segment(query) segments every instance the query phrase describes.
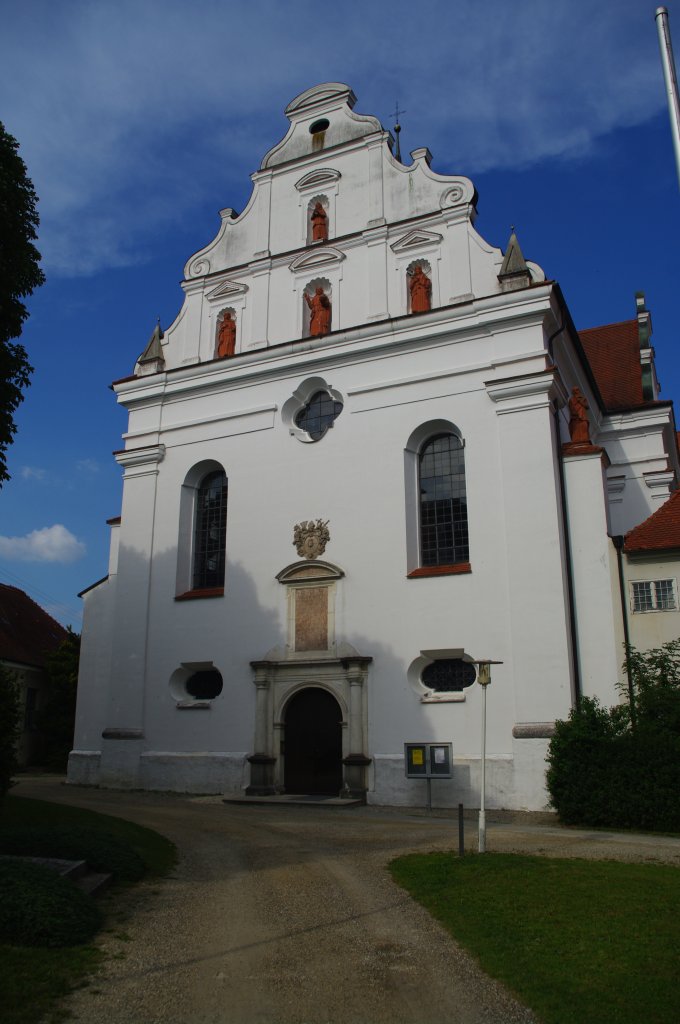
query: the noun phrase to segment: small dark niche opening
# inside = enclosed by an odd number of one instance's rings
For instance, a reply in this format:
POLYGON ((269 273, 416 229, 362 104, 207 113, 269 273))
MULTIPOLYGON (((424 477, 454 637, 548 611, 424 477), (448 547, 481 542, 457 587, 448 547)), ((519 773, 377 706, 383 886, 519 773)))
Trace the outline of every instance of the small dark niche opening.
POLYGON ((316 121, 310 126, 309 131, 312 135, 318 134, 324 132, 328 129, 330 123, 328 119, 324 118, 316 121))
POLYGON ((216 669, 211 670, 201 670, 194 673, 187 681, 185 685, 186 691, 189 696, 196 700, 210 700, 216 698, 221 693, 223 686, 223 682, 221 674, 216 669))

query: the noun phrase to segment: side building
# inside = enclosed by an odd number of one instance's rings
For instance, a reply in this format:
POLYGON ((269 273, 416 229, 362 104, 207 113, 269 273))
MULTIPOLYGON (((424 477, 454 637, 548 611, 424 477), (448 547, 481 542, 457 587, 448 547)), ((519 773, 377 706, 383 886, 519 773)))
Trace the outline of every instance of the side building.
POLYGON ((44 736, 38 726, 40 712, 44 710, 50 695, 50 682, 47 670, 48 660, 68 636, 67 630, 39 606, 23 591, 11 585, 0 584, 0 664, 11 674, 17 685, 20 709, 20 727, 17 749, 17 761, 22 768, 41 763, 44 752, 44 736))
POLYGON ((183 309, 165 333, 158 326, 130 376, 114 383, 117 398, 130 414, 124 449, 115 455, 124 472, 121 518, 113 520, 109 576, 86 592, 75 748, 68 767, 71 782, 196 792, 345 792, 382 804, 422 804, 424 782, 404 779, 404 742, 453 742, 454 778, 437 786, 439 802, 475 805, 479 800, 481 689, 475 685, 478 661, 496 661, 488 704, 488 806, 544 808, 544 757, 555 719, 565 717, 579 692, 617 701, 624 628, 616 538, 656 512, 677 485, 679 466, 672 405, 659 400, 648 315, 642 298, 632 328, 616 332, 641 392, 616 403, 606 389, 618 359, 597 361, 601 343, 593 333, 578 337, 558 285, 524 257, 514 233, 503 253, 476 232, 476 190, 467 178, 434 173, 428 149, 416 149, 406 165, 376 118, 357 114, 351 88, 329 82, 304 92, 287 106, 288 133, 263 157, 244 213, 222 210, 219 234, 185 265, 183 309))

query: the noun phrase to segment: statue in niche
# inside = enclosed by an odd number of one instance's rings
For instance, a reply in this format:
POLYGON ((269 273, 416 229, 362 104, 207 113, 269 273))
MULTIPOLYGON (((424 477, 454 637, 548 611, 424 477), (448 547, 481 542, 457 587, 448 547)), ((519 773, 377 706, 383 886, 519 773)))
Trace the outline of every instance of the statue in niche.
POLYGON ((314 207, 311 215, 312 235, 312 241, 324 241, 328 239, 328 216, 321 202, 317 201, 314 207))
POLYGON ((410 278, 409 286, 411 301, 411 312, 416 313, 425 312, 431 310, 431 292, 432 286, 430 280, 424 272, 420 264, 416 264, 410 278))
POLYGON ((218 343, 217 354, 218 358, 223 358, 233 356, 235 352, 236 330, 236 324, 231 311, 225 311, 218 333, 218 343))
POLYGON ((588 415, 588 403, 585 397, 577 386, 574 386, 568 403, 570 412, 569 427, 571 442, 574 443, 591 444, 590 431, 588 415))
POLYGON ((309 332, 312 337, 318 337, 329 333, 331 325, 331 311, 332 309, 330 300, 321 286, 316 287, 314 296, 310 297, 306 292, 303 293, 307 305, 310 311, 310 319, 309 332))

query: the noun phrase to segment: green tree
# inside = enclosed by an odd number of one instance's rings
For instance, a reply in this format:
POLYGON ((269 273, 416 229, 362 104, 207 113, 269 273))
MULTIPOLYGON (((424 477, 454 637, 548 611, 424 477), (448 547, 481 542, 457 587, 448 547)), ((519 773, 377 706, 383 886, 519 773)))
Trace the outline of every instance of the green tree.
POLYGON ((17 766, 16 753, 20 711, 16 683, 12 673, 0 663, 0 804, 12 783, 12 775, 17 766))
POLYGON ((9 478, 6 460, 6 452, 16 432, 14 415, 23 398, 23 390, 29 385, 32 369, 23 346, 11 340, 20 336, 28 312, 21 299, 29 295, 46 280, 39 266, 40 254, 32 242, 36 239, 39 220, 36 208, 37 197, 25 165, 18 153, 18 144, 0 122, 0 485, 9 478))
POLYGON ((556 722, 548 754, 547 784, 552 803, 565 823, 597 826, 680 831, 680 646, 680 639, 647 652, 628 648, 626 663, 631 673, 630 685, 620 687, 624 702, 610 709, 602 708, 595 699, 583 697, 572 710, 568 720, 556 722))
MULTIPOLYGON (((630 667, 634 706, 634 723, 636 727, 657 732, 669 732, 680 736, 680 638, 651 650, 642 652, 630 647, 627 662, 630 667)), ((622 695, 626 694, 626 688, 622 688, 622 695)))
POLYGON ((46 666, 49 679, 49 695, 41 711, 37 717, 36 723, 44 738, 44 761, 46 766, 55 770, 63 770, 67 767, 68 756, 72 748, 74 729, 80 646, 80 636, 69 629, 68 634, 53 654, 48 657, 46 666))

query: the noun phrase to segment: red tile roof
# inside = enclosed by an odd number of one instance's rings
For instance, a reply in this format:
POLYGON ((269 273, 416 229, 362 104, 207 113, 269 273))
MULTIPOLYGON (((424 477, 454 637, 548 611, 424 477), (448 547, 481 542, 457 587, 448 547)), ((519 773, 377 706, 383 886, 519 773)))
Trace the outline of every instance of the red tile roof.
POLYGON ((44 667, 48 655, 52 653, 67 636, 67 630, 56 621, 21 590, 12 586, 0 584, 0 659, 38 667, 44 667))
POLYGON ((661 507, 639 525, 628 532, 625 537, 624 551, 628 552, 661 551, 680 547, 680 490, 673 493, 661 507))
POLYGON ((640 344, 637 319, 579 331, 579 336, 592 369, 606 408, 611 411, 644 405, 639 348, 640 344))

